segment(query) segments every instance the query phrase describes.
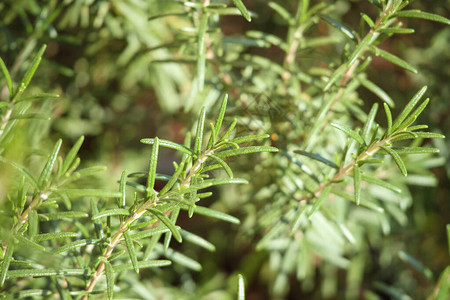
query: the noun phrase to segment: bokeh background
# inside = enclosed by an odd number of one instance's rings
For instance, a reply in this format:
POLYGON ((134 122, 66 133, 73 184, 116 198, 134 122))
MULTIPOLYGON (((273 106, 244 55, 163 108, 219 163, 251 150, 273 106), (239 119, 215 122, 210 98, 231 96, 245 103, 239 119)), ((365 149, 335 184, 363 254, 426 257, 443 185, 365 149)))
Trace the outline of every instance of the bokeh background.
MULTIPOLYGON (((190 98, 195 63, 189 60, 181 61, 189 50, 181 48, 188 39, 182 29, 190 24, 183 16, 175 15, 163 18, 151 18, 165 12, 180 12, 178 3, 171 1, 118 0, 110 1, 79 0, 67 1, 4 0, 0 4, 0 55, 16 77, 21 75, 20 63, 42 44, 48 44, 45 56, 32 82, 34 90, 61 94, 59 99, 45 102, 40 109, 51 115, 53 121, 46 126, 49 137, 43 142, 50 144, 59 137, 63 137, 66 149, 83 134, 86 138, 80 154, 85 165, 107 165, 107 176, 100 176, 94 183, 115 190, 122 170, 145 171, 149 153, 148 148, 138 142, 141 138, 156 136, 181 143, 185 134, 193 125, 199 104, 190 98), (44 23, 50 17, 51 26, 44 23)), ((450 139, 434 141, 441 150, 441 156, 432 171, 435 175, 435 182, 420 182, 410 190, 414 197, 414 203, 408 211, 408 226, 394 225, 391 235, 385 237, 383 248, 373 250, 373 263, 367 268, 364 281, 367 285, 376 280, 401 285, 410 295, 422 297, 431 291, 435 281, 426 280, 399 261, 395 264, 383 264, 383 257, 407 245, 410 254, 417 258, 437 275, 449 264, 449 251, 445 228, 450 219, 450 139)), ((387 92, 397 103, 397 109, 408 100, 405 96, 425 85, 430 86, 427 94, 432 100, 421 118, 432 130, 450 136, 450 27, 425 20, 407 19, 404 26, 416 29, 415 34, 398 36, 383 43, 382 47, 398 55, 419 69, 419 75, 410 74, 380 59, 374 61, 369 77, 387 92)), ((241 269, 245 271, 249 284, 247 288, 248 299, 270 299, 266 284, 268 270, 260 267, 267 258, 267 253, 255 252, 254 245, 258 237, 245 237, 238 227, 198 217, 189 220, 180 218, 181 225, 216 244, 216 252, 210 253, 185 245, 183 251, 199 260, 203 266, 203 272, 183 274, 162 271, 152 282, 142 281, 159 288, 168 283, 185 291, 197 291, 199 295, 234 284, 232 275, 241 269)), ((220 28, 225 35, 232 37, 249 30, 261 30, 283 38, 286 34, 286 25, 267 5, 268 1, 250 0, 244 2, 255 15, 250 24, 239 16, 221 17, 220 28)), ((333 1, 336 6, 336 17, 351 28, 359 27, 360 12, 374 13, 373 5, 366 1, 333 1)), ((449 17, 450 1, 417 1, 411 5, 415 8, 449 17)), ((292 278, 289 299, 320 299, 319 289, 304 293, 292 278)), ((256 48, 247 51, 269 57, 276 62, 279 53, 276 47, 256 48)), ((160 173, 171 173, 171 160, 177 159, 171 152, 166 152, 160 162, 160 173)), ((248 216, 236 206, 228 212, 244 219, 248 216)), ((296 1, 282 1, 284 7, 294 9, 296 1)), ((318 30, 326 32, 329 25, 323 22, 318 25, 318 30)), ((374 97, 368 92, 361 91, 363 97, 374 97)), ((217 294, 210 294, 210 299, 220 299, 217 294)))

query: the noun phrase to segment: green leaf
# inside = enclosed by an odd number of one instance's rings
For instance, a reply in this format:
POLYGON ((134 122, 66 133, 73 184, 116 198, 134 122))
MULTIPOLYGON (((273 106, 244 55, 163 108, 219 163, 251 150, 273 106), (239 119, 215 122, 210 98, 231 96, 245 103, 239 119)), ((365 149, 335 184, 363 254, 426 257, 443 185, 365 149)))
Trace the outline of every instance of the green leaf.
MULTIPOLYGON (((171 261, 167 260, 151 260, 147 261, 139 261, 136 266, 140 269, 156 267, 162 267, 171 265, 171 261)), ((114 266, 113 265, 113 270, 116 272, 120 272, 133 269, 134 268, 131 264, 127 263, 129 264, 125 264, 114 266)))
POLYGON ((294 24, 294 20, 290 13, 283 7, 279 4, 275 2, 271 1, 268 4, 268 6, 278 13, 287 23, 291 25, 294 24))
POLYGON ((100 239, 83 239, 81 240, 76 241, 66 244, 52 252, 54 253, 52 254, 58 254, 77 248, 92 244, 96 244, 104 242, 100 239))
POLYGON ((399 115, 394 122, 392 126, 392 132, 396 131, 398 128, 402 126, 403 122, 411 112, 420 100, 426 91, 428 86, 424 86, 418 91, 408 103, 399 115))
POLYGON ((385 181, 369 175, 365 174, 361 174, 361 179, 365 181, 385 188, 393 191, 397 193, 401 193, 401 189, 396 186, 385 181))
MULTIPOLYGON (((159 234, 165 233, 171 231, 169 230, 171 229, 162 227, 164 228, 156 227, 158 228, 153 228, 151 229, 142 231, 135 233, 130 234, 131 237, 135 240, 137 240, 149 237, 154 235, 159 234)), ((177 226, 175 227, 179 230, 180 228, 177 226)))
POLYGON ((447 300, 448 296, 450 292, 450 266, 447 266, 441 274, 437 284, 436 285, 435 298, 433 299, 438 300, 447 300))
POLYGON ((383 90, 375 84, 373 82, 361 77, 362 78, 358 78, 359 82, 365 87, 376 95, 385 102, 391 107, 395 107, 395 104, 391 97, 383 90))
POLYGON ((36 190, 39 190, 39 186, 37 182, 34 178, 32 174, 24 167, 12 161, 10 161, 0 156, 0 161, 7 163, 16 168, 28 181, 36 190))
POLYGON ((19 242, 23 244, 22 246, 25 246, 25 248, 33 248, 43 252, 45 251, 45 247, 23 236, 19 235, 16 236, 16 237, 19 241, 19 242))
POLYGON ((383 103, 383 106, 385 110, 387 122, 386 136, 391 134, 392 130, 392 114, 389 107, 386 103, 383 103))
POLYGON ((194 152, 195 154, 200 155, 203 142, 204 123, 205 119, 205 107, 202 107, 202 108, 199 115, 197 123, 197 129, 195 137, 194 152))
POLYGON ((11 271, 8 271, 10 263, 11 263, 12 257, 14 250, 13 240, 10 240, 6 247, 5 256, 4 254, 3 260, 1 264, 0 275, 0 287, 4 287, 2 286, 4 285, 7 274, 9 278, 11 271))
POLYGON ((48 159, 46 164, 39 178, 38 183, 39 187, 43 190, 47 188, 50 180, 51 173, 54 167, 57 157, 58 154, 61 147, 62 141, 60 138, 55 145, 51 154, 48 159))
POLYGON ((419 73, 418 72, 417 69, 412 66, 405 61, 398 57, 386 51, 379 48, 373 46, 368 49, 375 54, 375 55, 380 57, 409 71, 415 74, 419 73))
POLYGON ((241 0, 233 0, 233 2, 238 9, 244 17, 248 22, 251 22, 251 18, 250 14, 245 6, 241 0))
POLYGON ((49 233, 39 234, 33 237, 33 240, 36 242, 47 241, 45 240, 59 239, 75 237, 78 237, 79 235, 78 233, 72 232, 51 232, 53 233, 49 233))
POLYGON ((209 217, 210 217, 221 220, 231 223, 236 224, 240 224, 240 220, 239 219, 235 217, 222 212, 217 211, 212 209, 201 206, 196 206, 195 209, 195 213, 209 217))
MULTIPOLYGON (((174 249, 169 248, 166 252, 159 250, 164 256, 173 261, 177 263, 195 271, 201 271, 202 269, 201 265, 196 261, 189 257, 179 252, 172 250, 174 249)), ((155 245, 158 247, 159 249, 159 245, 155 245)))
POLYGON ((124 208, 126 205, 126 186, 127 172, 126 170, 122 172, 122 173, 119 186, 119 192, 121 193, 121 197, 119 199, 119 206, 120 208, 124 208))
POLYGON ((320 14, 319 13, 320 18, 321 18, 331 25, 337 28, 338 29, 348 37, 353 40, 355 41, 357 40, 355 36, 351 30, 347 27, 341 23, 330 17, 326 15, 320 14))
POLYGON ((354 191, 355 201, 356 205, 360 205, 361 199, 361 172, 359 167, 356 163, 353 168, 354 187, 354 191))
POLYGON ((430 132, 414 132, 414 135, 410 134, 407 133, 409 132, 404 132, 392 139, 391 140, 392 142, 409 139, 415 139, 419 138, 424 139, 441 138, 445 138, 445 136, 441 134, 430 132))
POLYGON ((18 89, 17 94, 21 94, 27 87, 31 80, 35 72, 41 61, 42 57, 43 54, 46 48, 46 45, 42 45, 37 54, 31 63, 30 67, 25 74, 20 84, 18 89))
POLYGON ((280 151, 277 148, 269 146, 252 146, 248 147, 242 148, 222 151, 215 154, 217 157, 222 158, 246 154, 262 152, 276 152, 280 151))
POLYGON ((219 113, 214 126, 214 132, 215 134, 213 139, 214 143, 217 139, 222 125, 223 119, 225 115, 227 104, 228 98, 228 94, 225 94, 223 98, 219 113))
POLYGON ((394 160, 397 165, 404 176, 407 176, 407 172, 406 167, 399 154, 395 151, 390 148, 385 146, 381 146, 381 148, 387 152, 394 160))
MULTIPOLYGON (((171 223, 176 224, 177 219, 179 214, 180 209, 181 208, 177 207, 175 209, 174 208, 170 214, 170 219, 171 223)), ((172 235, 171 231, 170 231, 165 234, 164 244, 164 248, 166 251, 169 247, 172 235)))
POLYGON ((378 108, 378 104, 376 103, 374 103, 367 117, 367 119, 362 130, 362 136, 366 143, 367 144, 371 142, 369 139, 371 138, 370 133, 373 128, 375 123, 375 119, 378 108))
POLYGON ((41 215, 40 216, 44 217, 46 221, 55 220, 68 219, 81 218, 85 218, 90 216, 88 214, 84 212, 72 211, 69 211, 65 212, 49 213, 41 215))
POLYGON ((375 26, 375 25, 373 21, 369 16, 364 13, 361 13, 361 15, 364 20, 369 26, 370 28, 374 28, 375 26))
POLYGON ((432 281, 433 277, 433 273, 430 269, 426 267, 417 260, 407 253, 403 251, 399 251, 398 253, 398 257, 404 262, 409 264, 427 279, 431 281, 432 281))
POLYGON ((214 252, 215 250, 215 246, 211 243, 205 239, 197 235, 190 232, 184 230, 180 230, 180 233, 183 238, 188 241, 192 243, 209 251, 214 252))
MULTIPOLYGON (((180 151, 189 155, 193 155, 194 153, 192 150, 184 146, 167 140, 159 139, 159 146, 163 146, 169 148, 180 151)), ((155 141, 154 142, 154 138, 143 138, 145 139, 141 139, 141 143, 146 144, 153 145, 155 141)))
POLYGON ((10 278, 33 277, 50 277, 59 275, 70 276, 85 276, 90 275, 89 270, 85 269, 21 269, 19 270, 12 270, 8 272, 7 277, 10 278))
POLYGON ((159 193, 160 196, 163 195, 169 191, 177 181, 184 169, 185 163, 186 162, 181 162, 176 169, 174 173, 171 178, 161 190, 159 193))
POLYGON ((206 52, 205 38, 206 34, 208 21, 208 14, 206 12, 202 14, 198 31, 198 35, 197 58, 197 69, 198 91, 201 92, 203 91, 205 78, 206 52))
POLYGON ((128 252, 133 268, 138 275, 139 273, 139 268, 138 264, 137 255, 134 247, 133 240, 130 236, 128 231, 125 231, 123 234, 126 244, 128 251, 128 252))
POLYGON ((112 198, 121 197, 122 196, 120 192, 114 192, 109 190, 97 189, 61 189, 57 191, 66 195, 70 198, 85 197, 91 197, 108 198, 112 198))
POLYGON ((391 149, 395 151, 397 153, 401 155, 418 154, 434 153, 438 153, 441 151, 437 148, 419 147, 392 147, 391 149))
MULTIPOLYGON (((329 79, 327 83, 323 89, 324 91, 328 91, 329 88, 345 73, 347 69, 347 66, 343 64, 335 70, 329 79)), ((321 111, 327 107, 325 106, 327 105, 323 106, 321 111)), ((319 115, 320 117, 320 112, 319 115)), ((320 120, 319 118, 318 120, 320 120)))
POLYGON ((153 208, 148 208, 147 210, 153 214, 156 217, 169 228, 173 235, 176 240, 181 243, 182 242, 182 238, 177 227, 170 220, 165 214, 158 210, 153 208))
POLYGON ((359 133, 350 128, 343 125, 332 122, 330 125, 340 130, 355 140, 360 144, 364 144, 365 143, 364 140, 359 133))
MULTIPOLYGON (((319 196, 315 201, 312 207, 308 213, 308 218, 310 218, 320 207, 329 194, 331 190, 331 185, 327 185, 322 191, 319 196)), ((294 226, 294 228, 299 226, 297 225, 298 226, 294 226)), ((300 214, 302 213, 301 211, 300 214)))
POLYGON ((110 216, 119 215, 128 216, 129 214, 129 210, 127 209, 117 208, 115 209, 111 209, 100 212, 97 214, 93 215, 91 219, 94 220, 100 219, 101 218, 110 216))
POLYGON ((245 285, 244 278, 242 274, 238 274, 238 300, 245 300, 245 285))
POLYGON ((348 59, 347 65, 348 67, 352 66, 355 61, 367 50, 368 46, 372 44, 376 38, 376 35, 373 33, 368 33, 352 53, 348 59))
POLYGON ((45 99, 49 99, 55 98, 53 99, 59 98, 59 96, 58 94, 48 93, 39 93, 41 94, 29 95, 31 96, 22 97, 15 102, 17 103, 25 101, 38 100, 45 99))
POLYGON ((106 259, 103 261, 105 265, 105 271, 107 287, 107 294, 109 299, 113 299, 114 287, 114 270, 112 267, 111 263, 106 259))
POLYGON ((11 77, 7 68, 4 62, 0 56, 0 66, 4 75, 9 92, 9 98, 11 99, 14 95, 13 85, 12 82, 11 77))
POLYGON ((379 30, 378 31, 378 32, 388 34, 410 34, 415 32, 415 30, 411 28, 397 28, 393 27, 395 28, 383 28, 379 30))
POLYGON ((256 135, 251 135, 234 138, 228 141, 229 142, 238 144, 243 143, 245 143, 257 140, 266 139, 270 137, 270 135, 268 134, 254 134, 256 135))
POLYGON ((233 173, 231 169, 225 161, 224 161, 220 158, 214 155, 209 155, 209 157, 213 159, 226 171, 227 175, 231 178, 233 178, 233 173))
POLYGON ((419 10, 403 10, 397 13, 393 16, 398 17, 417 18, 429 20, 443 23, 447 25, 450 25, 450 20, 444 17, 439 15, 421 11, 419 10))
POLYGON ((65 174, 69 168, 76 157, 77 154, 84 140, 84 136, 81 136, 75 143, 67 155, 65 159, 61 168, 62 170, 61 174, 65 174))
POLYGON ((150 198, 154 191, 153 190, 155 183, 157 167, 159 148, 159 140, 156 136, 154 139, 154 143, 152 147, 151 157, 150 158, 148 175, 146 189, 146 198, 150 198))
POLYGON ((311 158, 327 165, 333 168, 338 169, 339 169, 339 165, 338 167, 336 164, 329 160, 322 157, 322 156, 308 152, 301 150, 294 150, 294 152, 307 157, 311 158))

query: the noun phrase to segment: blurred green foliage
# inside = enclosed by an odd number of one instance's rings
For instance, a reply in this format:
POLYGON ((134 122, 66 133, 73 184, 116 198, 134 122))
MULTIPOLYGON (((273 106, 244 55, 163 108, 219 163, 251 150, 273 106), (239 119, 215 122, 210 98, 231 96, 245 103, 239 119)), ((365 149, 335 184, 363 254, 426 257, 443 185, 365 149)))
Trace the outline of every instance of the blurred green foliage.
MULTIPOLYGON (((282 151, 277 157, 254 156, 250 159, 226 160, 240 177, 248 179, 252 185, 221 189, 219 199, 201 201, 241 218, 243 224, 239 227, 194 216, 192 220, 180 213, 179 225, 215 244, 216 251, 211 253, 189 244, 178 245, 174 248, 200 262, 203 271, 194 272, 176 264, 168 269, 119 277, 126 285, 135 287, 133 297, 147 299, 150 292, 157 299, 229 299, 236 289, 234 273, 241 273, 246 277, 248 299, 381 299, 426 298, 438 284, 438 276, 449 263, 446 229, 450 214, 450 139, 419 140, 414 146, 431 145, 440 149, 440 154, 405 159, 409 175, 403 179, 392 159, 381 167, 370 169, 372 175, 400 187, 401 194, 363 183, 362 198, 382 206, 388 213, 380 215, 342 199, 353 194, 353 179, 348 179, 331 192, 312 219, 302 219, 292 234, 269 231, 279 224, 292 228, 299 202, 313 192, 310 188, 333 177, 332 168, 299 152, 320 155, 334 163, 351 161, 351 149, 357 147, 347 143, 348 136, 327 124, 333 122, 361 129, 373 104, 381 104, 374 121, 386 128, 381 99, 391 105, 394 118, 422 86, 429 85, 426 95, 431 101, 417 124, 428 124, 431 131, 450 136, 449 55, 450 26, 420 18, 401 17, 401 28, 414 28, 414 34, 384 34, 374 45, 399 57, 419 71, 413 74, 378 56, 364 52, 354 56, 355 50, 369 31, 370 24, 361 17, 361 12, 375 22, 379 13, 376 6, 409 1, 273 1, 243 1, 252 17, 249 23, 234 6, 237 1, 79 0, 68 1, 6 0, 0 3, 0 55, 13 78, 21 79, 41 45, 48 44, 43 59, 27 91, 28 95, 54 92, 61 97, 33 103, 29 110, 43 117, 52 117, 52 122, 35 118, 21 124, 8 148, 1 155, 37 171, 43 167, 40 158, 47 155, 58 137, 73 144, 83 134, 85 141, 80 151, 84 166, 103 164, 109 166, 106 175, 83 181, 83 185, 117 190, 117 182, 123 169, 146 171, 148 158, 138 141, 143 137, 157 136, 183 144, 185 134, 194 127, 202 105, 213 117, 219 110, 222 94, 229 93, 229 103, 224 123, 229 124, 236 118, 238 132, 248 134, 271 133, 271 144, 282 151), (351 66, 350 57, 359 63, 348 78, 337 70, 342 66, 351 66), (387 93, 384 98, 375 92, 371 82, 387 93), (359 70, 369 56, 373 58, 366 70, 359 70), (316 123, 322 113, 327 115, 323 124, 316 123), (343 99, 329 101, 339 92, 343 99), (326 90, 331 77, 337 79, 326 90)), ((449 18, 449 1, 417 1, 406 6, 449 18)), ((6 199, 7 188, 19 184, 10 181, 13 168, 3 166, 0 175, 0 199, 6 199)), ((181 160, 176 154, 166 151, 160 154, 158 173, 173 173, 172 160, 181 160)), ((87 199, 74 204, 73 210, 84 210, 87 199)), ((2 77, 1 99, 9 95, 2 77)))

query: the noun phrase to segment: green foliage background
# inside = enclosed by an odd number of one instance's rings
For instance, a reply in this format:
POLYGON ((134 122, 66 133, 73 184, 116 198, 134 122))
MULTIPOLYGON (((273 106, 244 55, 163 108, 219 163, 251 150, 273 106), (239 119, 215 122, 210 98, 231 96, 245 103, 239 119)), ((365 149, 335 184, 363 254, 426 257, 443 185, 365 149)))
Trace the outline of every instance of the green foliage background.
MULTIPOLYGON (((7 0, 0 3, 0 55, 13 77, 21 78, 34 55, 42 44, 48 44, 45 54, 27 92, 32 95, 42 92, 60 94, 58 99, 46 99, 33 106, 34 112, 50 117, 52 121, 33 119, 24 124, 23 134, 14 137, 14 142, 4 155, 39 170, 39 158, 29 158, 30 153, 45 155, 59 137, 63 139, 65 151, 84 134, 85 141, 80 151, 83 166, 106 165, 108 170, 93 179, 82 181, 81 185, 116 190, 122 170, 146 171, 148 167, 148 151, 139 142, 140 138, 156 136, 183 144, 185 134, 194 127, 201 108, 204 104, 211 122, 219 110, 221 93, 227 92, 229 96, 226 123, 238 116, 238 131, 245 133, 270 133, 272 139, 268 144, 284 149, 303 141, 301 136, 293 138, 299 128, 292 129, 293 120, 299 120, 296 126, 307 125, 315 116, 320 104, 296 106, 288 98, 299 89, 303 93, 295 96, 307 103, 320 97, 320 89, 312 84, 303 90, 290 83, 285 94, 275 80, 281 74, 274 65, 285 67, 284 52, 275 43, 289 34, 287 21, 263 0, 243 1, 253 15, 250 24, 239 14, 228 16, 213 15, 209 21, 204 90, 198 78, 197 29, 201 28, 201 17, 196 2, 190 6, 183 1, 105 0, 94 1, 84 0, 65 1, 7 0), (258 38, 257 31, 267 33, 270 37, 258 38)), ((189 244, 175 245, 176 249, 197 260, 204 268, 197 273, 178 265, 156 271, 119 278, 135 289, 135 297, 146 298, 150 289, 156 299, 200 299, 228 299, 235 296, 235 273, 241 273, 247 278, 247 299, 344 299, 343 287, 350 279, 346 273, 314 257, 318 269, 299 284, 294 274, 287 274, 281 287, 275 287, 281 258, 266 249, 258 249, 257 244, 265 235, 274 208, 264 202, 283 193, 272 187, 280 174, 277 165, 283 158, 252 156, 250 160, 238 159, 230 162, 236 173, 250 181, 250 186, 216 190, 218 197, 205 202, 242 220, 240 227, 196 216, 181 215, 177 224, 215 244, 216 251, 211 253, 189 244)), ((352 299, 386 299, 404 293, 420 300, 431 294, 440 274, 449 263, 446 229, 450 214, 450 141, 433 139, 433 145, 441 150, 440 157, 434 156, 425 163, 417 162, 417 172, 408 177, 406 195, 411 196, 404 214, 390 220, 390 234, 368 236, 361 257, 365 267, 352 299), (406 251, 434 275, 428 278, 397 257, 397 251, 406 251)), ((420 123, 429 125, 431 131, 450 136, 450 77, 449 26, 421 19, 404 18, 404 27, 416 29, 412 35, 397 35, 382 42, 380 47, 399 56, 419 70, 418 74, 412 74, 380 58, 374 58, 366 77, 383 89, 396 102, 392 115, 397 115, 415 93, 424 85, 429 85, 427 95, 432 101, 419 119, 420 123)), ((312 41, 298 53, 300 63, 296 68, 308 71, 303 83, 331 75, 326 68, 336 69, 347 50, 343 33, 317 16, 308 35, 312 41), (312 39, 325 36, 328 40, 312 39)), ((334 7, 323 12, 349 27, 358 29, 362 12, 375 17, 377 8, 369 1, 318 1, 334 7)), ((336 107, 339 120, 362 120, 356 106, 367 113, 379 97, 362 87, 357 87, 358 96, 352 95, 355 105, 336 107)), ((449 18, 450 3, 444 1, 413 1, 411 7, 449 18)), ((172 161, 180 159, 174 152, 166 151, 160 154, 158 172, 169 174, 173 172, 172 161)), ((2 165, 0 173, 0 199, 5 201, 8 188, 18 183, 11 182, 10 169, 2 165)), ((339 148, 327 148, 326 139, 342 139, 334 129, 325 133, 317 147, 338 152, 339 148)), ((276 1, 294 15, 298 1, 276 1)), ((75 203, 74 210, 82 210, 86 202, 75 203)), ((376 121, 385 125, 384 116, 377 116, 376 121)), ((395 178, 400 173, 392 172, 388 177, 395 178)), ((2 78, 2 97, 6 94, 2 78)), ((210 1, 231 4, 226 1, 210 1)))

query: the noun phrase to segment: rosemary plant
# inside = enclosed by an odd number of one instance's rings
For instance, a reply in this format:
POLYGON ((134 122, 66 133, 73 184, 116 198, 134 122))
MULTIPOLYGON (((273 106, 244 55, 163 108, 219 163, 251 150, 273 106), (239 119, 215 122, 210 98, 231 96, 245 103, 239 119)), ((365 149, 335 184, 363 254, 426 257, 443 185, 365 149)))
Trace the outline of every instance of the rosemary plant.
MULTIPOLYGON (((450 267, 430 268, 426 259, 417 259, 407 242, 396 240, 407 224, 415 201, 413 185, 433 186, 437 182, 430 169, 447 163, 442 157, 449 157, 441 132, 430 130, 424 113, 433 101, 445 107, 445 100, 434 93, 436 82, 416 79, 423 69, 393 45, 427 24, 439 24, 441 38, 448 43, 449 18, 417 9, 427 1, 392 0, 322 1, 296 0, 282 1, 206 0, 184 1, 127 0, 71 1, 6 0, 0 3, 0 203, 0 298, 65 299, 216 299, 245 298, 244 280, 249 294, 262 298, 279 299, 302 297, 310 299, 446 299, 450 289, 450 267), (194 226, 198 214, 226 222, 194 226), (408 82, 407 88, 393 87, 396 77, 396 73, 408 82), (229 233, 223 223, 240 224, 239 232, 229 233), (150 154, 149 158, 135 145, 139 138, 150 154), (390 71, 378 76, 379 65, 388 66, 390 71), (109 165, 107 176, 103 166, 96 166, 98 160, 109 165), (415 271, 414 275, 402 271, 409 268, 415 271), (217 253, 203 255, 202 249, 217 253)), ((450 224, 446 230, 450 241, 450 224)))

